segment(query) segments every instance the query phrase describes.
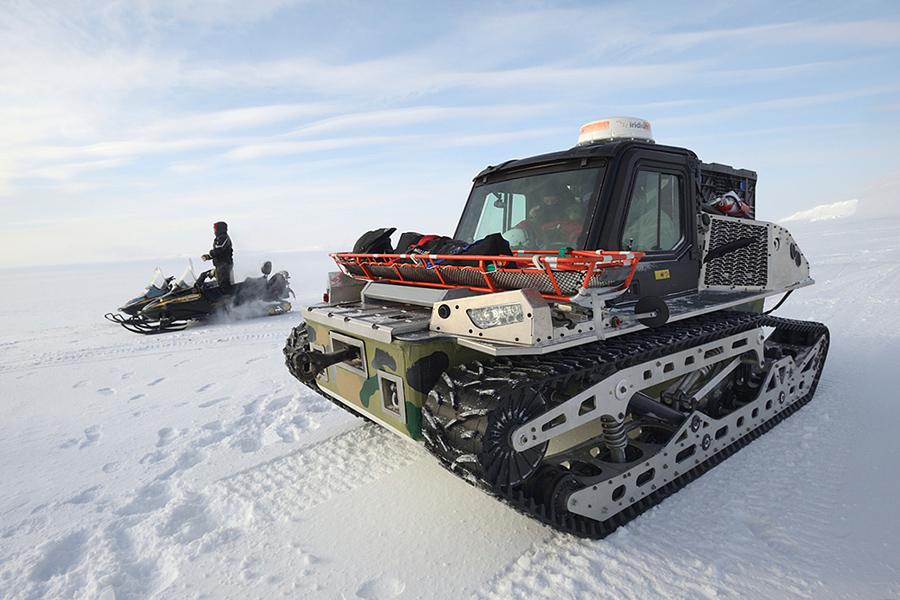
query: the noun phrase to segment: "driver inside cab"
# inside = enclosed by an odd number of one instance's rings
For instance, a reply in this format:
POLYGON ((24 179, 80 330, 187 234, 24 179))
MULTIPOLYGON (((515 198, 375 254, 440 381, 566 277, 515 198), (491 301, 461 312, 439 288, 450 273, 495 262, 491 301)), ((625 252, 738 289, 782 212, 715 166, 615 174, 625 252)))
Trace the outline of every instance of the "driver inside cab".
POLYGON ((536 231, 541 242, 542 249, 553 249, 559 245, 576 246, 579 238, 584 228, 584 209, 576 200, 568 188, 560 190, 548 190, 540 195, 540 202, 534 205, 529 211, 529 223, 536 231))

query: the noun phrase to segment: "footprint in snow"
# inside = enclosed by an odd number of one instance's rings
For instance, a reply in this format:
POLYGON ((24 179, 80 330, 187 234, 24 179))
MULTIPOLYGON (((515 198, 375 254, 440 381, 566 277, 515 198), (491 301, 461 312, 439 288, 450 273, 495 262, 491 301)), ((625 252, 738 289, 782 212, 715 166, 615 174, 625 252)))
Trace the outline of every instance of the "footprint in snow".
POLYGON ((109 396, 115 394, 115 390, 111 388, 102 388, 97 390, 97 393, 104 396, 109 396))
POLYGON ((288 405, 292 398, 292 396, 284 396, 282 397, 273 399, 266 407, 266 410, 270 411, 274 411, 279 410, 283 408, 288 405))
POLYGON ((197 440, 196 444, 198 448, 204 448, 211 445, 219 442, 223 440, 230 435, 222 431, 216 431, 197 440))
POLYGON ((193 449, 183 453, 178 457, 174 466, 173 466, 156 477, 156 480, 161 481, 169 480, 172 476, 180 472, 185 471, 205 460, 205 455, 201 450, 193 449))
POLYGON ((218 525, 210 516, 206 498, 199 494, 190 493, 171 508, 167 508, 168 516, 167 521, 159 526, 158 530, 161 535, 172 539, 178 544, 186 545, 199 539, 208 533, 214 532, 218 525))
POLYGON ((259 562, 256 558, 245 558, 241 565, 241 571, 240 575, 243 580, 250 581, 257 579, 259 577, 259 573, 253 569, 259 562))
POLYGON ((84 490, 80 493, 66 501, 65 503, 76 505, 85 504, 94 501, 99 495, 103 487, 98 485, 84 490))
POLYGON ((213 383, 209 383, 209 384, 204 385, 197 389, 196 392, 199 393, 204 392, 210 388, 214 385, 213 383))
POLYGON ((234 445, 240 448, 241 452, 246 453, 250 453, 254 452, 258 450, 263 446, 260 440, 252 437, 245 437, 236 441, 234 445))
POLYGON ((230 398, 226 396, 209 401, 199 404, 199 407, 204 408, 210 407, 222 402, 230 398))
POLYGON ((174 428, 168 427, 158 430, 158 440, 156 446, 161 447, 168 445, 174 439, 176 432, 174 428))
POLYGON ((164 481, 156 481, 139 489, 128 503, 116 510, 116 514, 123 516, 129 516, 149 513, 159 509, 163 508, 168 504, 172 497, 171 491, 168 483, 164 481))
POLYGON ((148 387, 152 387, 157 385, 162 382, 167 378, 159 378, 147 384, 148 387))
POLYGON ((201 428, 210 433, 197 441, 197 447, 202 448, 214 444, 226 438, 230 434, 224 433, 221 420, 216 420, 202 425, 201 428))
POLYGON ((80 442, 79 448, 85 448, 96 444, 102 436, 102 426, 98 425, 94 425, 84 430, 85 439, 80 442))
POLYGON ((146 394, 139 393, 141 394, 137 394, 129 398, 129 401, 133 401, 138 400, 146 396, 144 395, 146 394))
POLYGON ((791 555, 795 555, 800 553, 801 549, 796 541, 785 528, 765 516, 758 517, 741 514, 737 516, 748 528, 753 535, 776 552, 791 555))
POLYGON ((128 372, 123 374, 122 373, 121 379, 124 380, 130 379, 134 374, 134 372, 128 372))
POLYGON ((73 533, 63 538, 46 543, 38 550, 41 557, 32 569, 31 576, 32 581, 39 582, 47 582, 57 575, 62 575, 72 570, 82 559, 85 553, 88 536, 87 532, 82 530, 73 533))
POLYGON ((243 407, 243 411, 245 415, 253 414, 258 411, 260 405, 266 397, 259 397, 254 400, 243 407))
POLYGON ((72 388, 75 389, 81 388, 85 386, 88 382, 86 380, 82 380, 73 384, 72 388))
POLYGON ((390 600, 402 594, 405 589, 405 584, 398 579, 388 576, 383 576, 364 583, 357 591, 357 596, 365 600, 390 600))
POLYGON ((169 452, 159 451, 154 452, 145 454, 139 461, 139 464, 155 464, 169 457, 169 452))

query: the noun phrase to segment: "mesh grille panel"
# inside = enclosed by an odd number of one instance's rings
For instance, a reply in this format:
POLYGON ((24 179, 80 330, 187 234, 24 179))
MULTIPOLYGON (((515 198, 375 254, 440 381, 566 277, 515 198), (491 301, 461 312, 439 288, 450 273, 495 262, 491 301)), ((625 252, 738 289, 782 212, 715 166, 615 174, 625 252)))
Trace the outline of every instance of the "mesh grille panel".
POLYGON ((753 286, 764 287, 767 283, 767 242, 768 238, 767 227, 749 222, 740 222, 714 218, 711 223, 709 253, 728 244, 748 240, 752 240, 748 246, 731 251, 720 257, 710 260, 706 265, 704 282, 706 286, 747 287, 753 286))

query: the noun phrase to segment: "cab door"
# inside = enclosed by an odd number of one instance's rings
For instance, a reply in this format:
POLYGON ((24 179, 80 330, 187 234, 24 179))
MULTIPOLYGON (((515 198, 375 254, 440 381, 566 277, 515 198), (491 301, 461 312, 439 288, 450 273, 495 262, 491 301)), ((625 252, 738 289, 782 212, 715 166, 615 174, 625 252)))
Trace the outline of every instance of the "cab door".
POLYGON ((625 205, 618 223, 616 243, 619 249, 639 251, 645 253, 635 277, 635 281, 627 299, 636 299, 644 296, 671 297, 696 291, 700 268, 696 250, 696 230, 689 200, 691 196, 688 185, 690 172, 686 167, 675 164, 668 165, 661 161, 637 161, 630 171, 630 180, 626 186, 625 205))

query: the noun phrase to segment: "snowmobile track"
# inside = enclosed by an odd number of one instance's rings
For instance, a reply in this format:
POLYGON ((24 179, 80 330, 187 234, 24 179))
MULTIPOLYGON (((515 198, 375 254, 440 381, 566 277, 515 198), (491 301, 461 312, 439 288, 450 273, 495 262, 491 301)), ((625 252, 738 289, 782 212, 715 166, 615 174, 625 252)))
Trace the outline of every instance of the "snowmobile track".
POLYGON ((415 447, 371 424, 362 424, 322 440, 310 446, 222 479, 216 484, 223 488, 228 496, 238 498, 252 507, 255 517, 266 522, 295 520, 302 513, 339 495, 369 484, 427 456, 415 447), (385 459, 373 462, 361 459, 376 450, 385 459))

